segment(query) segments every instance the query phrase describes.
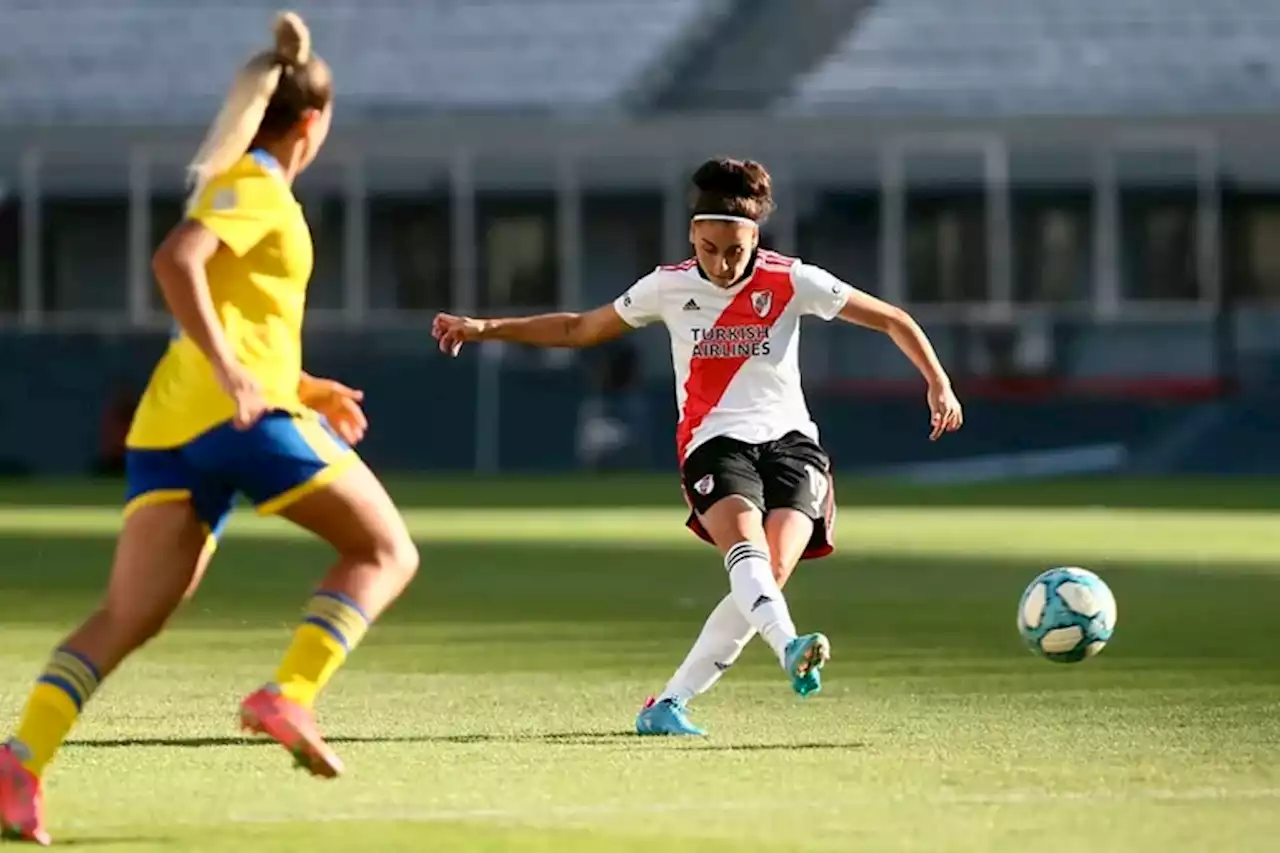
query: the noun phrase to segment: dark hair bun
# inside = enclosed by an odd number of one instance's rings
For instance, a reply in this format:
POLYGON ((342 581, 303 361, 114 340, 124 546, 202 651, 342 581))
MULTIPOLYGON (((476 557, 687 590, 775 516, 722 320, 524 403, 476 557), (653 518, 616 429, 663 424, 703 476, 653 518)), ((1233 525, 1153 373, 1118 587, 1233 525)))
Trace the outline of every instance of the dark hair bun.
POLYGON ((771 179, 766 169, 756 161, 718 158, 706 162, 697 169, 692 178, 694 189, 691 200, 694 215, 703 214, 732 215, 751 219, 759 223, 763 222, 773 210, 771 179))
POLYGON ((772 194, 771 179, 764 167, 756 161, 718 158, 706 162, 696 170, 691 180, 699 192, 729 198, 762 200, 770 199, 772 194))

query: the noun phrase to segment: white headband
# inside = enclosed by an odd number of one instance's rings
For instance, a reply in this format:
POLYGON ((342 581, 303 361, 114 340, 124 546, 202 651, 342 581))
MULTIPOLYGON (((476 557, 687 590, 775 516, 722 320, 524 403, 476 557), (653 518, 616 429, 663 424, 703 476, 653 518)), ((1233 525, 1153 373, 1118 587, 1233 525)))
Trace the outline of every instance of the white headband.
POLYGON ((697 214, 692 217, 692 222, 705 221, 718 221, 729 222, 759 226, 756 221, 746 217, 724 214, 697 214))

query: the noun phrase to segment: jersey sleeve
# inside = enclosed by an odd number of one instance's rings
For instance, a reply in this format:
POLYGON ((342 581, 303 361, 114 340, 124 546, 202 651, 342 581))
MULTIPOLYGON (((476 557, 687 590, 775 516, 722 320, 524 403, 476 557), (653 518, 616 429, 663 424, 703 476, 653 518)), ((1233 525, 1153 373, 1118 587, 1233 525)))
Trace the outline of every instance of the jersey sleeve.
POLYGON ((662 311, 660 289, 660 272, 656 271, 640 279, 614 301, 613 306, 618 315, 629 325, 636 328, 642 327, 662 319, 662 311))
POLYGON ((269 175, 253 175, 221 176, 210 181, 204 188, 188 216, 208 228, 238 257, 242 257, 255 247, 279 222, 283 208, 278 180, 269 175))
POLYGON ((797 304, 803 314, 812 314, 828 321, 836 317, 854 291, 852 287, 827 271, 819 267, 801 262, 796 264, 792 272, 792 277, 797 304))

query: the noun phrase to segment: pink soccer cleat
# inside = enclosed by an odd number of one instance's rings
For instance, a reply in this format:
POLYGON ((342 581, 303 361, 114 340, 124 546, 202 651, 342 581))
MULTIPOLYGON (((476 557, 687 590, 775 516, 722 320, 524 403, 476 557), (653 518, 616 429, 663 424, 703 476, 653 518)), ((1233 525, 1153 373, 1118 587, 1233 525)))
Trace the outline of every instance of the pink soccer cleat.
POLYGON ((242 703, 240 710, 242 728, 253 733, 266 735, 281 745, 294 756, 297 766, 321 778, 336 778, 343 770, 342 761, 324 741, 319 733, 312 710, 281 695, 272 684, 249 695, 242 703))
POLYGON ((12 747, 6 744, 0 747, 0 836, 6 840, 35 843, 45 847, 50 845, 52 836, 44 829, 42 789, 40 779, 24 766, 12 747))

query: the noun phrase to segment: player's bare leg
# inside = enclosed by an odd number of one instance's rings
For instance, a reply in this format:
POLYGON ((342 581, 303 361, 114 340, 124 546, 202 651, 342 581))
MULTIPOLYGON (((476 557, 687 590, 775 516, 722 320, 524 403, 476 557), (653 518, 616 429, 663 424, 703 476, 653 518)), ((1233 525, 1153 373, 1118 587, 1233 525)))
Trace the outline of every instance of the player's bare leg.
POLYGON ((658 699, 646 705, 636 723, 640 734, 703 734, 687 718, 684 709, 689 700, 710 688, 736 659, 757 630, 770 643, 800 696, 820 690, 819 670, 829 657, 829 643, 822 633, 798 637, 780 589, 796 566, 812 533, 813 521, 796 510, 771 512, 767 524, 756 506, 741 496, 727 496, 698 518, 723 555, 730 577, 731 593, 713 610, 691 652, 658 699))
POLYGON ((797 694, 806 695, 812 683, 810 672, 824 665, 830 654, 830 644, 824 634, 816 633, 798 636, 780 587, 774 575, 774 567, 760 510, 741 496, 729 496, 720 500, 698 518, 724 556, 734 601, 744 616, 776 653, 797 694))
POLYGON ((12 738, 0 750, 0 831, 5 837, 45 844, 50 841, 43 827, 42 775, 97 687, 127 656, 157 634, 186 596, 194 591, 213 552, 207 529, 186 501, 143 506, 127 516, 118 540, 106 596, 92 615, 57 648, 33 690, 12 738))
POLYGON ((747 499, 733 494, 718 501, 698 518, 724 557, 733 599, 739 610, 783 661, 787 646, 798 636, 776 579, 761 511, 747 499))
MULTIPOLYGON (((738 658, 745 647, 756 634, 756 630, 743 616, 730 593, 717 604, 707 619, 689 653, 670 679, 662 692, 648 708, 667 702, 682 710, 693 699, 711 689, 738 658)), ((765 534, 771 556, 774 577, 780 588, 784 587, 798 564, 812 535, 814 521, 799 510, 781 509, 770 512, 765 520, 765 534)), ((819 670, 814 668, 809 677, 816 682, 808 687, 807 694, 820 690, 819 670)))
POLYGON ((218 543, 216 538, 212 536, 206 536, 206 540, 199 557, 194 571, 185 590, 180 603, 180 607, 190 601, 198 591, 216 552, 218 543))
POLYGON ((362 462, 355 465, 334 483, 309 495, 281 512, 282 517, 322 538, 337 551, 338 559, 322 580, 322 587, 346 594, 358 603, 370 620, 376 620, 399 596, 415 576, 419 563, 419 553, 400 512, 375 474, 362 462))
POLYGON ((158 634, 183 601, 195 592, 213 553, 208 529, 186 501, 176 501, 138 508, 125 519, 117 544, 107 590, 102 602, 86 622, 65 640, 62 647, 73 650, 92 661, 101 677, 107 676, 131 653, 158 634))
POLYGON ((800 561, 812 537, 815 524, 812 518, 797 509, 785 508, 771 510, 765 520, 765 534, 772 560, 772 566, 775 579, 780 587, 784 587, 800 561))
POLYGON ((342 762, 318 733, 313 709, 316 698, 369 627, 401 593, 416 574, 419 555, 400 514, 377 477, 359 461, 334 482, 298 500, 280 513, 288 520, 320 536, 335 548, 339 557, 321 583, 273 681, 244 700, 240 708, 243 727, 270 736, 293 754, 299 766, 328 779, 341 774, 342 762))

